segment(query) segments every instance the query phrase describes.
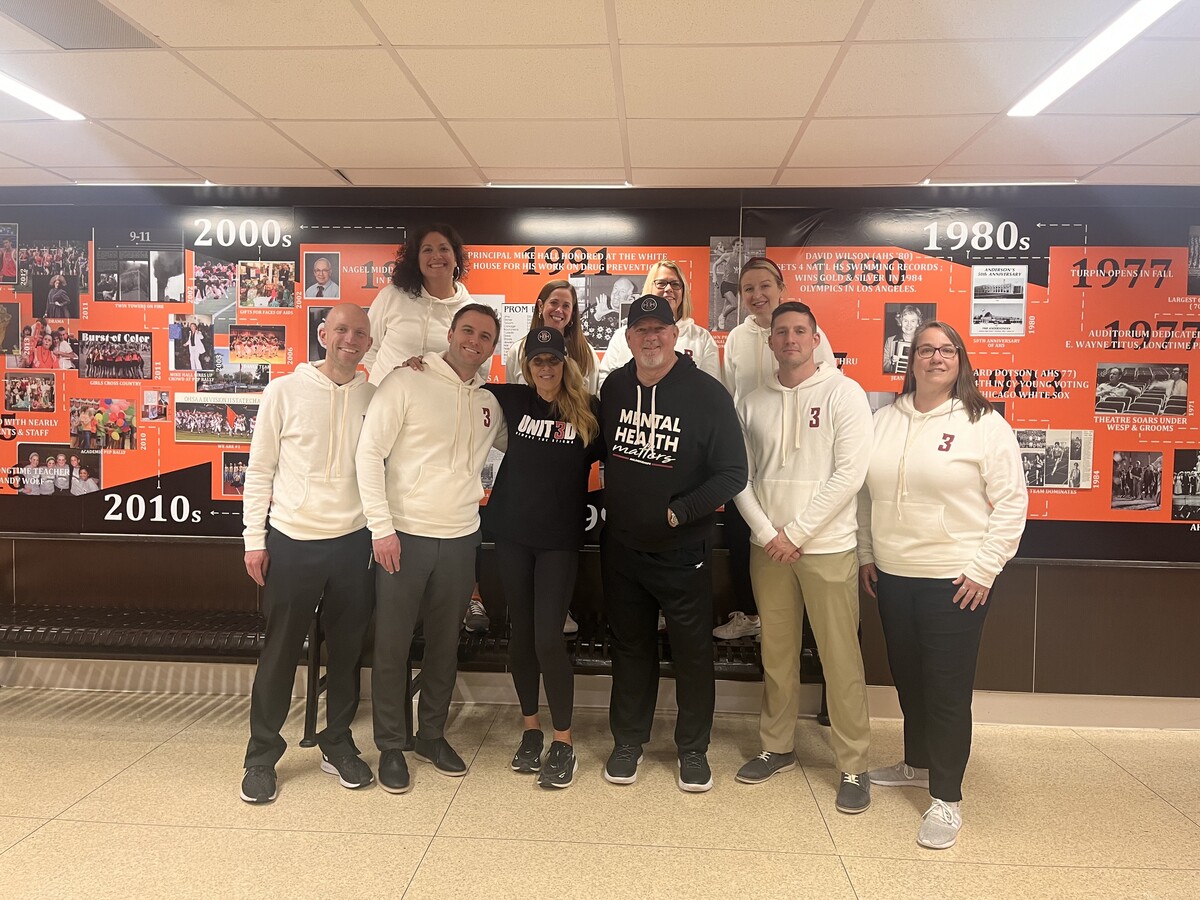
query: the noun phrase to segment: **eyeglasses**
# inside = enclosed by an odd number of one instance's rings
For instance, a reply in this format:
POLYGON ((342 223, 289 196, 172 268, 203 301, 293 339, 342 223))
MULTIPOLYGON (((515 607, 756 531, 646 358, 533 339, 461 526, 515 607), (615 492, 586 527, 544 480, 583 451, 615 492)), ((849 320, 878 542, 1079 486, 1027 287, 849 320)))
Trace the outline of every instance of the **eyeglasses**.
POLYGON ((935 352, 940 354, 943 359, 954 359, 958 353, 958 349, 955 345, 949 344, 936 347, 929 345, 921 345, 916 348, 916 355, 922 359, 928 359, 932 358, 935 352))
POLYGON ((654 287, 660 290, 665 290, 669 288, 676 291, 680 291, 683 287, 683 282, 676 280, 658 279, 653 282, 654 287))

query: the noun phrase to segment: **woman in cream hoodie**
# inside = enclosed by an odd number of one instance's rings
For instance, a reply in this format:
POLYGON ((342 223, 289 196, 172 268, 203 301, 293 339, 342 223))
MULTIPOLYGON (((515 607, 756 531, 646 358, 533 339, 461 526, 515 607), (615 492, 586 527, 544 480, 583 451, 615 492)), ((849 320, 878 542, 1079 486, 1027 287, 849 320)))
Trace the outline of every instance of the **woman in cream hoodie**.
POLYGON ((1028 502, 1019 449, 1012 429, 979 392, 964 343, 953 327, 937 321, 924 324, 914 335, 912 361, 899 399, 876 413, 873 448, 858 511, 860 576, 863 588, 878 600, 892 674, 904 715, 904 759, 892 766, 869 772, 873 785, 927 787, 933 800, 918 830, 917 843, 932 850, 952 847, 961 826, 961 783, 970 752, 972 687, 990 587, 1005 564, 1016 552, 1023 532, 1028 502))

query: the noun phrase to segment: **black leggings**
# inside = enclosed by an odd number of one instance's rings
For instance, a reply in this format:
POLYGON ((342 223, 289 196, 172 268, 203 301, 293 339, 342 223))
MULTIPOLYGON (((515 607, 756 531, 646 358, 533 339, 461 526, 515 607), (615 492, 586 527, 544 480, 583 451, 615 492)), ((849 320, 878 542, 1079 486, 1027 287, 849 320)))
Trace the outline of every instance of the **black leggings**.
POLYGON ((511 540, 499 539, 495 541, 495 553, 511 621, 509 658, 514 684, 524 717, 536 715, 539 707, 539 674, 543 681, 554 730, 570 730, 573 710, 573 672, 563 632, 565 618, 574 590, 579 558, 579 551, 537 549, 511 540))

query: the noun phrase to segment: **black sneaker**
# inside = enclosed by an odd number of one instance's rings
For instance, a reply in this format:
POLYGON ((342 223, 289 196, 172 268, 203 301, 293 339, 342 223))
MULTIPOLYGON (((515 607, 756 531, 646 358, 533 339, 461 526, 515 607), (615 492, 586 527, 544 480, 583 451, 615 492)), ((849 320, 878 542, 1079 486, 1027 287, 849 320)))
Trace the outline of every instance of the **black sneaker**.
POLYGON ((277 795, 277 783, 275 770, 273 766, 261 765, 247 767, 241 785, 240 796, 243 801, 253 804, 264 804, 275 800, 277 795))
POLYGON ((398 794, 407 792, 411 786, 407 764, 403 751, 398 749, 388 749, 381 752, 378 773, 380 785, 388 792, 398 794))
POLYGON ((642 749, 640 745, 618 744, 614 748, 605 766, 604 777, 608 782, 615 784, 631 784, 635 782, 637 777, 637 767, 643 760, 642 749))
POLYGON ((415 753, 417 757, 433 764, 436 771, 444 775, 455 777, 466 775, 467 767, 461 758, 453 749, 443 736, 436 739, 426 739, 416 738, 415 743, 415 753))
POLYGON ((374 782, 374 778, 370 768, 357 754, 348 754, 332 758, 327 757, 323 753, 320 766, 323 771, 330 774, 337 775, 341 786, 350 789, 356 789, 366 787, 374 782))
POLYGON ((560 741, 553 741, 549 750, 544 767, 538 778, 538 785, 544 788, 567 788, 573 783, 573 777, 578 767, 578 761, 575 756, 571 745, 560 741))
POLYGON ((741 767, 736 775, 736 780, 743 783, 756 784, 764 782, 778 772, 790 770, 795 767, 796 759, 794 752, 782 753, 775 753, 764 751, 741 767))
POLYGON ((544 735, 539 729, 526 729, 523 734, 521 743, 512 760, 511 767, 513 771, 526 774, 531 774, 540 771, 542 767, 541 756, 544 744, 544 735))
POLYGON ((867 772, 852 774, 843 772, 840 776, 840 784, 835 803, 836 809, 840 812, 848 814, 857 814, 866 811, 870 805, 870 781, 867 772))
POLYGON ((686 751, 679 754, 679 774, 677 780, 677 785, 682 791, 692 793, 706 792, 712 788, 713 784, 711 771, 705 753, 701 751, 686 751))

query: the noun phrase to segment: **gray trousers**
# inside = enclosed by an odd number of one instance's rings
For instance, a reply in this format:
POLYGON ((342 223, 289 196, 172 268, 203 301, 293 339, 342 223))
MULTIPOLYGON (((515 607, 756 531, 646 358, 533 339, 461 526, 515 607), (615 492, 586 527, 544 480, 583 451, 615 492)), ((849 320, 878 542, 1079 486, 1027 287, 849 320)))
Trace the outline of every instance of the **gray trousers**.
POLYGON ((425 643, 418 708, 417 738, 429 740, 442 737, 457 675, 459 634, 474 582, 476 553, 482 539, 479 530, 468 536, 449 539, 430 538, 398 532, 401 547, 400 570, 390 575, 376 564, 376 628, 372 677, 374 738, 379 750, 403 749, 405 742, 406 666, 415 627, 421 620, 425 643))

